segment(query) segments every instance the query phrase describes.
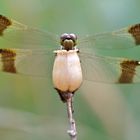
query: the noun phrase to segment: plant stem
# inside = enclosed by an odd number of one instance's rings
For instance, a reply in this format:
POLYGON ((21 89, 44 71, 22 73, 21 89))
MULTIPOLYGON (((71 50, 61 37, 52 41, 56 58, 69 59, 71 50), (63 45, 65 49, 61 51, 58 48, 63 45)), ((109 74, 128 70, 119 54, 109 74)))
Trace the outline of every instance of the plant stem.
POLYGON ((73 94, 72 93, 68 93, 70 98, 68 98, 66 102, 67 106, 67 110, 69 122, 70 124, 70 128, 67 132, 69 135, 71 139, 72 140, 77 140, 77 134, 75 120, 73 118, 73 109, 72 100, 73 94))

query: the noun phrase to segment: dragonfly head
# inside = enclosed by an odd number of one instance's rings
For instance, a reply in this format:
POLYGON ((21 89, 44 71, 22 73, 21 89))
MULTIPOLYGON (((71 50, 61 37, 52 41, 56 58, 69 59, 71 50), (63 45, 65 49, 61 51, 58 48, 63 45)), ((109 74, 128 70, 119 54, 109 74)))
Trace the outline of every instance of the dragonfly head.
POLYGON ((76 35, 72 33, 70 34, 65 33, 61 35, 60 40, 60 41, 62 48, 63 49, 68 50, 66 51, 73 50, 74 49, 77 43, 77 36, 76 35))

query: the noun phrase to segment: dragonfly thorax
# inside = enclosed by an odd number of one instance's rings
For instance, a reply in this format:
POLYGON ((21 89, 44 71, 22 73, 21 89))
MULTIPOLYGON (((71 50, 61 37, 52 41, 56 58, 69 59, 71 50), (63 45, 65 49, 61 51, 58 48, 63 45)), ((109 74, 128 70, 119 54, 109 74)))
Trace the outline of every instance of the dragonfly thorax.
POLYGON ((75 49, 75 47, 77 43, 77 36, 76 35, 71 33, 72 34, 63 33, 65 34, 62 34, 60 38, 60 42, 62 47, 62 49, 67 50, 67 51, 75 49))

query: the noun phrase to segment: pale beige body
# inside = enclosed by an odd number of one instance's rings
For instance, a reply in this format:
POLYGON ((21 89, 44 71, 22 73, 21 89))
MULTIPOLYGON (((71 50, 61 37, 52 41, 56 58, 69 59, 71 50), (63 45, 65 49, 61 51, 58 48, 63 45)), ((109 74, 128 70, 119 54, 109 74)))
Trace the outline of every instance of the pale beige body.
POLYGON ((54 60, 53 73, 53 83, 55 88, 63 92, 70 91, 68 92, 73 92, 79 88, 82 82, 82 72, 79 57, 77 53, 79 51, 76 49, 74 50, 68 50, 70 51, 63 50, 59 50, 55 51, 56 55, 55 62, 54 60))

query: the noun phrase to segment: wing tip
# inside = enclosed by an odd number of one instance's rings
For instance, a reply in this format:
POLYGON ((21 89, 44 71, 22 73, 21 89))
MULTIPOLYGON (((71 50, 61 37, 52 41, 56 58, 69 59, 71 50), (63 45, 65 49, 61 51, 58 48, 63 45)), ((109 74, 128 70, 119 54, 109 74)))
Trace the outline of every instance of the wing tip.
POLYGON ((128 32, 129 33, 132 35, 135 40, 135 44, 138 45, 140 45, 140 24, 139 23, 134 25, 133 25, 129 27, 128 32))
POLYGON ((0 35, 2 36, 5 29, 12 24, 12 21, 6 17, 0 14, 0 35))

